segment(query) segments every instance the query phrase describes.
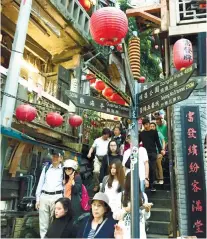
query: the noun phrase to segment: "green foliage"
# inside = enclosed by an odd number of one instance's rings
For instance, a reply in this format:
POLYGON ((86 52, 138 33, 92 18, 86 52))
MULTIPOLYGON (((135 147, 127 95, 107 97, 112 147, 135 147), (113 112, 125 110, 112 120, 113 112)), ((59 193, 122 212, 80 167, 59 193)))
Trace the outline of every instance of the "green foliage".
MULTIPOLYGON (((137 28, 136 19, 135 17, 130 17, 128 18, 129 28, 128 33, 125 39, 126 41, 127 46, 130 38, 133 37, 133 31, 137 31, 140 38, 141 46, 141 75, 146 77, 146 81, 150 82, 159 80, 159 76, 162 71, 160 67, 160 56, 159 51, 154 51, 151 37, 153 29, 149 29, 139 33, 139 29, 137 28)), ((127 4, 127 0, 119 0, 120 8, 122 11, 126 12, 126 11, 129 7, 127 4)))

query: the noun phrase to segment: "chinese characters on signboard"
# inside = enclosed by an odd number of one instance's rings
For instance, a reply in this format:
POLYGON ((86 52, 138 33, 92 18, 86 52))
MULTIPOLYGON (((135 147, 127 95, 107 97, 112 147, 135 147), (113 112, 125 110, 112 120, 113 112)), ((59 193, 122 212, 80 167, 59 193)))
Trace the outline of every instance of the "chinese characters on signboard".
POLYGON ((67 94, 70 100, 78 107, 80 107, 86 109, 95 110, 101 112, 102 112, 109 114, 116 115, 123 117, 129 117, 129 107, 113 103, 109 102, 105 100, 99 99, 94 97, 83 95, 74 92, 68 91, 67 90, 67 94))
POLYGON ((183 137, 184 161, 185 173, 186 191, 187 195, 186 196, 188 207, 187 211, 188 219, 188 234, 197 236, 197 238, 206 238, 206 189, 204 171, 204 164, 202 143, 200 125, 200 119, 199 108, 196 106, 186 106, 181 108, 181 127, 184 131, 183 137))

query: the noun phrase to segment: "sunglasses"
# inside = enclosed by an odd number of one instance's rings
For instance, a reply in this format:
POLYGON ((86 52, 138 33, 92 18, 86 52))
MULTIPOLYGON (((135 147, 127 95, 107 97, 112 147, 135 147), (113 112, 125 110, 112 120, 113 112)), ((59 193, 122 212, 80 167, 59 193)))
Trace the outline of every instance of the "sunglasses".
POLYGON ((71 170, 73 168, 70 167, 68 167, 63 169, 67 170, 71 170))

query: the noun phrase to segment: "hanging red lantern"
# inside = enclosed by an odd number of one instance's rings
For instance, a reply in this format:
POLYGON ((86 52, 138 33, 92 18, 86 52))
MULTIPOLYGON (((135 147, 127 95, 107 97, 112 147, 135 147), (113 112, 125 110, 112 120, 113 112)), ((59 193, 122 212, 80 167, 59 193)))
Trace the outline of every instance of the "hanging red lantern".
POLYGON ((97 10, 97 11, 93 13, 90 19, 90 32, 92 37, 95 42, 101 45, 108 46, 113 46, 119 44, 124 37, 126 36, 128 29, 128 21, 125 13, 119 9, 114 7, 104 7, 97 10))
POLYGON ((116 103, 121 105, 125 105, 126 102, 121 98, 122 99, 117 100, 116 103))
POLYGON ((96 127, 97 126, 96 122, 92 120, 91 123, 92 126, 96 127))
POLYGON ((55 112, 49 112, 46 116, 46 121, 49 126, 53 127, 57 127, 61 126, 63 122, 63 118, 59 113, 55 112))
POLYGON ((82 6, 87 12, 91 9, 91 5, 92 7, 91 1, 87 0, 79 0, 79 2, 82 6))
POLYGON ((97 80, 95 83, 95 89, 99 91, 103 91, 105 88, 106 87, 104 82, 100 80, 97 80))
POLYGON ((173 59, 174 65, 177 70, 179 70, 184 67, 190 67, 193 63, 193 52, 192 43, 187 39, 181 39, 177 41, 176 42, 173 47, 173 59))
POLYGON ((71 126, 74 127, 78 127, 82 124, 83 120, 81 116, 77 115, 72 115, 74 116, 70 116, 68 121, 71 126))
POLYGON ((117 47, 116 45, 117 51, 122 52, 123 51, 122 44, 118 44, 117 47))
POLYGON ((37 110, 35 108, 28 104, 21 104, 23 105, 19 105, 16 109, 16 118, 21 121, 26 122, 30 122, 34 120, 37 114, 37 110))
POLYGON ((106 97, 107 98, 111 96, 112 96, 113 92, 114 91, 110 88, 109 87, 105 88, 102 92, 102 95, 106 97))
POLYGON ((138 81, 140 83, 145 83, 145 77, 143 76, 141 76, 138 81))
POLYGON ((86 80, 90 80, 88 81, 92 80, 96 80, 96 76, 93 74, 87 74, 86 76, 86 80))
POLYGON ((112 101, 116 102, 121 99, 120 95, 116 93, 115 93, 110 97, 111 101, 112 101))
POLYGON ((89 81, 91 85, 95 83, 96 81, 96 79, 93 79, 89 81))

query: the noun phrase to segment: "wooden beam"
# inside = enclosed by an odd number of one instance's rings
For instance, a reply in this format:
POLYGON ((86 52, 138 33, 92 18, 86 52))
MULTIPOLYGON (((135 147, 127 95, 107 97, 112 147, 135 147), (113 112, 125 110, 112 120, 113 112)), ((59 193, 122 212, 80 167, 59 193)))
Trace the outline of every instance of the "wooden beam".
POLYGON ((72 60, 72 57, 75 55, 80 53, 81 52, 81 48, 78 46, 72 46, 74 47, 70 47, 65 49, 60 53, 53 56, 52 61, 55 64, 59 64, 57 63, 63 62, 68 60, 72 60))
POLYGON ((153 5, 142 7, 131 9, 126 10, 126 14, 128 18, 129 17, 139 16, 138 14, 141 12, 155 13, 160 12, 161 8, 161 4, 155 4, 153 5))
POLYGON ((155 16, 149 13, 145 12, 140 12, 136 14, 138 15, 136 16, 139 16, 145 19, 150 20, 150 21, 155 23, 159 25, 161 24, 161 18, 155 16))
POLYGON ((167 31, 169 26, 169 14, 167 8, 167 4, 166 0, 161 0, 161 6, 162 4, 161 11, 161 31, 167 31))

